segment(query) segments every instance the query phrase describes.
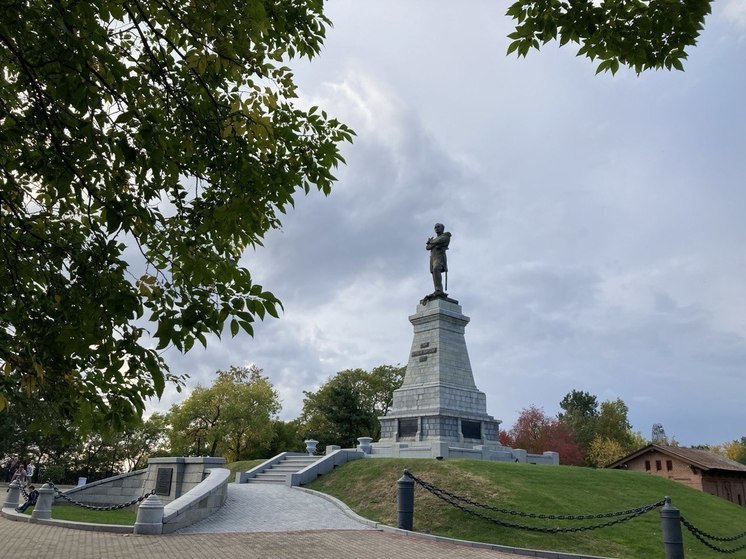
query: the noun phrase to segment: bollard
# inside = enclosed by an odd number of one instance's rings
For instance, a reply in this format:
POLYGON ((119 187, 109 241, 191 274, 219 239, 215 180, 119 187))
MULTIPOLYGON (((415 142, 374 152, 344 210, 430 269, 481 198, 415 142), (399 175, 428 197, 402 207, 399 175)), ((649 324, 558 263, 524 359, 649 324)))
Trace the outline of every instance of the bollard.
POLYGON ((410 531, 413 529, 414 490, 414 481, 409 474, 408 470, 404 470, 403 475, 397 482, 397 500, 398 528, 410 531))
POLYGON ((31 516, 32 520, 42 520, 51 518, 52 506, 55 496, 55 491, 47 482, 38 490, 39 494, 31 516))
POLYGON ((670 497, 665 496, 665 503, 660 512, 661 522, 662 536, 664 547, 664 559, 684 559, 684 551, 680 518, 680 511, 672 505, 670 497))
POLYGON ((163 524, 164 506, 157 495, 152 494, 142 501, 138 508, 137 513, 136 521, 133 532, 135 534, 154 535, 163 533, 163 524))
POLYGON ((2 508, 11 508, 15 509, 19 506, 21 485, 18 480, 15 480, 10 483, 5 502, 2 508))

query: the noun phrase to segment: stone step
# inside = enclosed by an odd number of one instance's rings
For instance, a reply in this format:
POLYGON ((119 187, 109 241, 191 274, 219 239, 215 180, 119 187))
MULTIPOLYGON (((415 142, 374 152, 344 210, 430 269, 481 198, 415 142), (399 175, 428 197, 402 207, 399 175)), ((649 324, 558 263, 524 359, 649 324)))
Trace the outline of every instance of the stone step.
POLYGON ((268 472, 287 473, 293 473, 298 472, 301 468, 293 466, 286 466, 280 465, 282 466, 275 466, 271 468, 264 470, 264 472, 268 472))
POLYGON ((253 478, 246 480, 251 483, 271 483, 284 484, 290 475, 297 472, 318 461, 322 457, 306 456, 288 456, 281 461, 265 469, 260 473, 256 474, 253 478))
POLYGON ((256 477, 250 478, 245 482, 249 483, 272 484, 278 484, 285 485, 285 479, 267 479, 256 477))
POLYGON ((260 474, 256 474, 250 481, 274 481, 280 483, 284 483, 287 478, 287 474, 281 473, 279 474, 271 472, 263 472, 260 474))

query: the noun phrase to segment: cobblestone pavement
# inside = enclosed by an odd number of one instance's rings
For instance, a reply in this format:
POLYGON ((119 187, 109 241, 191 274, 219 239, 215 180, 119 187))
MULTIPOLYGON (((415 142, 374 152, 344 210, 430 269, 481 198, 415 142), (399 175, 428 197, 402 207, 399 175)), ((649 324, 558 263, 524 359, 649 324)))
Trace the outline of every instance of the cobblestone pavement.
POLYGON ((329 531, 179 534, 160 536, 140 536, 84 531, 11 521, 0 517, 0 556, 15 559, 221 559, 236 557, 256 559, 344 559, 378 559, 392 557, 399 559, 516 559, 517 556, 489 550, 458 546, 450 543, 429 541, 370 530, 343 530, 329 531))
POLYGON ((275 532, 309 530, 340 529, 363 530, 372 528, 351 518, 330 501, 298 489, 292 489, 284 485, 256 484, 238 484, 230 483, 228 487, 228 497, 224 506, 206 519, 180 531, 180 533, 266 532, 275 532))
POLYGON ((252 559, 347 559, 377 559, 389 557, 400 559, 517 559, 519 555, 378 531, 348 516, 333 503, 313 494, 283 486, 252 484, 229 484, 229 499, 217 514, 176 534, 157 536, 144 536, 85 531, 13 521, 0 517, 0 558, 16 559, 222 559, 234 557, 248 557, 252 559))

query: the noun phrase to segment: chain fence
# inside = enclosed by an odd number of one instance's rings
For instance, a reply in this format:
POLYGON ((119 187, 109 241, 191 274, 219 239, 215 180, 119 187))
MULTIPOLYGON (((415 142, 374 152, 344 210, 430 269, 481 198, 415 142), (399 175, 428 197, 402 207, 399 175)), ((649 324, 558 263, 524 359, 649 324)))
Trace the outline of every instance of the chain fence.
POLYGON ((746 539, 746 531, 733 536, 717 536, 709 533, 695 526, 682 516, 680 518, 681 524, 685 526, 695 538, 707 547, 716 552, 727 554, 735 553, 746 549, 746 541, 736 547, 726 548, 720 547, 712 543, 713 541, 722 542, 735 542, 739 540, 746 539))
POLYGON ((55 492, 57 496, 73 505, 81 507, 89 510, 100 511, 109 511, 123 509, 139 503, 151 495, 155 494, 155 490, 151 490, 151 491, 126 503, 102 507, 82 503, 75 500, 66 495, 54 485, 53 481, 47 481, 47 483, 55 492))
POLYGON ((497 507, 477 502, 467 497, 452 493, 416 477, 410 472, 406 472, 409 477, 424 489, 445 502, 471 515, 504 527, 544 533, 567 533, 587 531, 608 527, 628 521, 638 517, 664 505, 664 500, 634 508, 620 511, 580 515, 569 515, 530 513, 497 507), (603 519, 612 519, 607 521, 579 526, 562 527, 558 526, 550 527, 528 525, 496 518, 480 512, 474 508, 520 517, 544 520, 573 521, 583 521, 603 519))

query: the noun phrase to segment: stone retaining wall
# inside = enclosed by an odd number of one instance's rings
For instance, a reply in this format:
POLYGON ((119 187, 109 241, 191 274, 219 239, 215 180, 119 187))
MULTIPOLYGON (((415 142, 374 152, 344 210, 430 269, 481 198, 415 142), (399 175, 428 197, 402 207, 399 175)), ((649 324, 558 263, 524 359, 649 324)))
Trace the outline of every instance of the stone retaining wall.
POLYGON ((164 507, 163 518, 163 533, 170 533, 195 523, 209 516, 222 507, 227 498, 227 486, 230 475, 230 470, 223 468, 214 468, 206 471, 207 477, 198 485, 164 507))
MULTIPOLYGON (((146 490, 146 478, 148 470, 144 469, 133 472, 123 474, 91 483, 65 491, 64 494, 75 501, 96 506, 104 506, 117 505, 129 502, 149 491, 151 487, 146 490)), ((54 505, 62 505, 69 504, 62 497, 56 496, 54 505)))

